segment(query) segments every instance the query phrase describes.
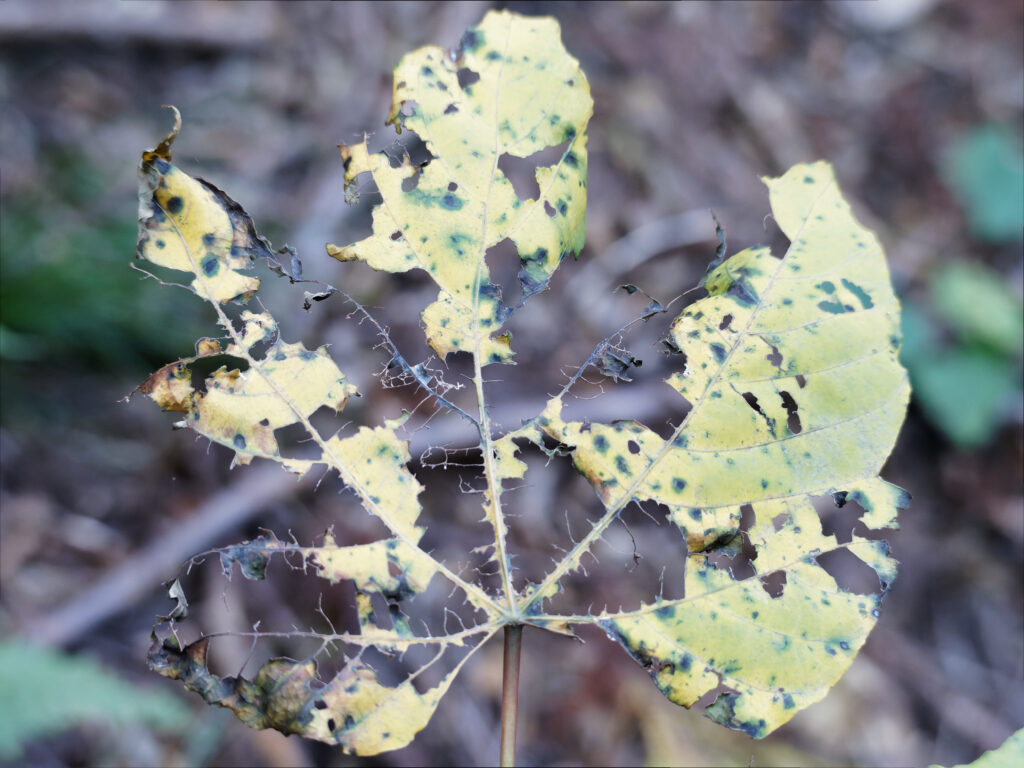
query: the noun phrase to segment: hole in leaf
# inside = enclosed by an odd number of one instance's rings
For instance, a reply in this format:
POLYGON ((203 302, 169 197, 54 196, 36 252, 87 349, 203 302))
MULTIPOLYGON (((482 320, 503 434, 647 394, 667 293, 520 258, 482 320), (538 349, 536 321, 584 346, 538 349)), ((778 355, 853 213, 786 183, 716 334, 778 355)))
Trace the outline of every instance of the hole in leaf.
POLYGON ((480 80, 480 74, 468 68, 461 68, 457 70, 457 78, 459 86, 464 90, 475 83, 480 80))
POLYGON ((819 514, 823 535, 835 535, 837 542, 843 544, 851 542, 856 528, 858 533, 866 531, 859 519, 863 511, 857 504, 847 503, 846 492, 838 492, 829 497, 815 497, 815 506, 819 514))
POLYGON ((459 110, 457 106, 453 103, 450 103, 445 109, 443 113, 447 115, 457 113, 459 110))
POLYGON ((754 576, 756 572, 753 563, 757 556, 757 551, 746 534, 757 520, 752 506, 748 504, 741 507, 736 531, 722 536, 717 542, 713 543, 709 549, 718 550, 710 552, 710 561, 720 568, 728 567, 734 579, 739 580, 746 579, 754 576))
POLYGON ((447 188, 449 192, 453 192, 457 190, 458 188, 458 184, 454 181, 449 183, 447 188))
POLYGON ((508 154, 504 154, 499 158, 498 167, 511 183, 518 199, 523 200, 536 200, 540 195, 540 190, 532 171, 536 166, 525 159, 514 157, 508 154))
POLYGON ((724 330, 728 329, 733 319, 733 314, 726 314, 722 319, 718 327, 720 330, 724 330))
POLYGON ((433 160, 433 156, 420 136, 415 131, 404 130, 402 134, 396 137, 390 145, 384 148, 384 152, 388 156, 390 165, 395 168, 400 167, 408 155, 408 162, 414 166, 423 166, 433 160))
MULTIPOLYGON (((512 184, 517 197, 521 200, 536 200, 540 198, 541 191, 536 180, 536 168, 541 167, 547 167, 557 165, 561 160, 569 145, 568 140, 558 145, 545 148, 526 157, 519 157, 506 153, 499 158, 498 167, 512 184)), ((551 210, 558 210, 553 205, 551 210)))
POLYGON ((549 201, 545 200, 544 203, 544 207, 545 211, 549 217, 553 218, 556 216, 556 212, 554 208, 549 201))
POLYGON ((777 368, 781 367, 783 360, 783 356, 775 345, 770 345, 772 351, 765 357, 771 365, 777 368))
POLYGON ((222 366, 226 366, 228 371, 237 370, 243 372, 247 371, 250 367, 248 362, 242 358, 224 355, 217 355, 206 358, 201 358, 192 363, 188 367, 191 374, 191 385, 196 392, 204 395, 207 391, 207 379, 211 374, 222 366))
POLYGON ((783 594, 787 579, 785 571, 779 570, 760 577, 760 580, 763 590, 773 598, 778 598, 783 594))
POLYGON ((745 392, 741 395, 751 409, 763 416, 766 415, 759 405, 757 397, 751 392, 745 392))
POLYGON ((505 303, 509 305, 517 301, 520 294, 519 282, 516 278, 521 264, 518 252, 513 242, 506 238, 486 250, 485 259, 491 278, 491 283, 498 287, 505 303))
POLYGON ((787 391, 781 391, 780 395, 783 407, 787 410, 787 425, 791 434, 798 434, 802 431, 802 427, 798 413, 798 406, 791 394, 787 391))
POLYGON ((846 548, 839 548, 819 555, 815 558, 819 565, 834 578, 839 586, 846 591, 858 594, 876 594, 880 592, 881 586, 877 573, 872 568, 846 548))
POLYGON ((393 241, 397 241, 402 238, 402 234, 400 230, 396 230, 391 234, 390 239, 393 241))

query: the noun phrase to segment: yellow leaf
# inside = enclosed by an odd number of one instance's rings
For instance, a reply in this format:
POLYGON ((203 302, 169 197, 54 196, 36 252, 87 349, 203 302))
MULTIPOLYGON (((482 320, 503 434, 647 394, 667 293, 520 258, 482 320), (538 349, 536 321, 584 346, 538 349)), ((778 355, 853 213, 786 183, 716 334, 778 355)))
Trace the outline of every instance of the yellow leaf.
POLYGON ((577 61, 562 47, 557 22, 549 18, 528 18, 504 11, 492 11, 465 36, 460 57, 454 61, 441 47, 427 46, 405 56, 396 69, 390 122, 418 134, 433 157, 423 168, 414 167, 407 158, 395 169, 385 153, 369 154, 365 143, 341 148, 347 184, 351 187, 359 175, 369 171, 383 200, 373 211, 374 235, 344 248, 328 244, 328 252, 340 261, 360 260, 377 269, 398 272, 424 269, 439 286, 439 298, 421 314, 429 344, 442 357, 454 351, 472 352, 482 364, 512 361, 508 337, 498 333, 510 310, 492 281, 484 258, 488 249, 508 237, 515 243, 522 263, 520 279, 525 297, 542 290, 564 255, 578 255, 583 245, 586 202, 586 126, 592 110, 589 87, 577 61), (537 167, 538 199, 520 200, 497 164, 503 154, 523 158, 549 147, 562 148, 555 164, 537 167), (468 71, 480 76, 473 84, 460 85, 459 73, 468 71))
POLYGON ((760 738, 785 722, 802 707, 820 699, 848 667, 875 622, 880 595, 855 595, 840 587, 814 558, 842 547, 875 570, 883 594, 896 573, 885 543, 856 537, 844 546, 824 534, 812 498, 828 494, 860 504, 867 528, 893 527, 909 496, 877 477, 902 424, 909 394, 906 373, 899 363, 899 309, 878 240, 854 219, 827 163, 795 166, 779 179, 767 179, 774 216, 792 244, 781 260, 762 247, 737 253, 711 271, 704 282, 709 296, 691 305, 672 323, 670 346, 683 352, 683 368, 667 380, 694 407, 667 441, 639 423, 586 424, 562 420, 560 397, 550 402, 539 422, 548 434, 573 447, 573 462, 594 486, 608 512, 523 604, 555 594, 560 576, 577 568, 587 546, 629 502, 663 503, 689 545, 684 598, 597 617, 606 631, 646 666, 667 697, 687 707, 721 682, 730 690, 707 710, 711 718, 760 738), (731 543, 739 532, 742 505, 750 505, 755 521, 746 534, 756 549, 752 578, 735 578, 728 568, 715 568, 707 552, 731 543), (780 570, 786 577, 782 595, 771 595, 760 579, 780 570))

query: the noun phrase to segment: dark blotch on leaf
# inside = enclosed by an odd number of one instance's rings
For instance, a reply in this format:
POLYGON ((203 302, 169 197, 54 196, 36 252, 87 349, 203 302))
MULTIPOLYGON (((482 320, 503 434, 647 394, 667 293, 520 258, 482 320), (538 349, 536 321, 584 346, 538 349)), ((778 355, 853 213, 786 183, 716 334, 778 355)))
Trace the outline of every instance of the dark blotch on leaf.
POLYGON ((464 51, 473 51, 479 47, 484 41, 484 36, 478 29, 469 29, 463 35, 459 44, 459 48, 464 51))
POLYGON ((244 436, 240 434, 236 434, 234 437, 233 442, 234 447, 241 450, 245 449, 246 445, 246 440, 244 436))
POLYGON ((604 453, 607 451, 609 445, 607 439, 602 435, 599 434, 594 436, 593 441, 593 445, 599 452, 604 453))
POLYGON ((864 309, 869 309, 874 306, 873 302, 869 294, 864 289, 848 280, 844 277, 841 281, 844 286, 856 296, 861 303, 864 309))
POLYGON ((467 89, 473 84, 480 80, 480 75, 476 72, 466 68, 462 68, 457 71, 457 78, 459 86, 463 89, 467 89))
POLYGON ((167 202, 166 209, 173 214, 179 214, 183 209, 184 203, 181 197, 177 196, 172 196, 167 202))
POLYGON ((725 360, 727 352, 724 346, 718 343, 711 343, 710 349, 717 363, 721 363, 725 360))
POLYGON ((739 303, 745 306, 752 306, 757 303, 758 299, 757 294, 747 280, 741 277, 731 284, 727 290, 727 294, 734 297, 739 303))

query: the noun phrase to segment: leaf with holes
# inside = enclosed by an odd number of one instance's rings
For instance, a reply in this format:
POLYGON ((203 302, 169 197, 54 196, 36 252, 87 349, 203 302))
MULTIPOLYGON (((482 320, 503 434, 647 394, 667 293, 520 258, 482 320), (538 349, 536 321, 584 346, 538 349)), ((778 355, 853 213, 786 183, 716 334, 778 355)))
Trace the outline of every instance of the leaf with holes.
POLYGON ((877 477, 902 425, 909 395, 906 373, 899 363, 899 309, 879 242, 854 219, 827 163, 796 166, 780 178, 767 180, 774 216, 792 244, 782 259, 759 247, 736 254, 711 271, 704 282, 709 295, 679 314, 669 332, 670 349, 679 350, 682 366, 667 382, 693 407, 667 440, 637 422, 590 424, 563 421, 561 396, 550 401, 542 423, 547 434, 573 447, 573 462, 596 489, 607 510, 599 523, 533 593, 538 597, 553 596, 563 575, 579 566, 580 556, 629 503, 651 501, 664 505, 688 541, 685 598, 653 602, 636 611, 601 614, 594 619, 649 670, 664 694, 687 707, 722 684, 726 689, 706 711, 711 718, 760 738, 784 723, 799 709, 820 699, 845 671, 876 621, 879 598, 843 590, 815 559, 842 548, 874 569, 884 592, 896 574, 885 542, 857 536, 843 544, 823 532, 812 500, 825 494, 856 501, 866 512, 861 521, 867 530, 895 526, 897 510, 907 505, 908 495, 877 477), (728 569, 715 567, 709 552, 739 535, 742 509, 750 504, 756 521, 744 534, 757 552, 752 564, 759 578, 735 579, 728 569), (760 580, 780 571, 786 576, 782 595, 770 596, 760 580))
MULTIPOLYGON (((320 604, 317 629, 256 627, 244 634, 256 645, 308 644, 298 659, 266 655, 252 676, 215 674, 209 661, 219 633, 183 642, 189 607, 181 579, 170 581, 175 606, 155 629, 148 663, 213 704, 229 708, 246 724, 320 740, 366 756, 404 746, 424 727, 464 663, 501 629, 512 648, 523 625, 571 635, 584 625, 598 626, 643 664, 669 699, 688 707, 705 698, 712 719, 760 738, 824 695, 849 665, 877 618, 879 602, 895 575, 895 563, 876 531, 892 527, 908 496, 878 477, 903 420, 909 389, 898 361, 899 311, 878 241, 853 218, 827 163, 801 165, 767 182, 774 216, 793 244, 782 258, 756 247, 725 259, 724 233, 716 259, 701 282, 708 295, 685 309, 671 325, 664 342, 679 364, 667 383, 680 395, 678 425, 667 438, 634 421, 572 421, 564 405, 589 371, 614 384, 639 376, 641 362, 621 345, 624 328, 600 343, 555 397, 516 429, 500 432, 488 406, 484 366, 513 361, 507 319, 547 284, 560 261, 582 249, 586 206, 586 130, 592 107, 586 77, 561 45, 557 22, 500 11, 467 32, 456 55, 431 46, 405 56, 396 70, 391 124, 420 136, 430 157, 421 164, 370 151, 366 142, 341 149, 349 201, 368 183, 378 192, 371 236, 328 253, 390 272, 425 271, 439 291, 420 317, 428 342, 438 356, 469 356, 475 405, 454 397, 436 360, 410 364, 378 321, 355 300, 327 285, 305 293, 305 306, 339 293, 380 333, 389 358, 381 377, 384 386, 411 385, 437 406, 468 421, 474 430, 479 482, 462 486, 480 494, 484 543, 452 557, 441 554, 456 519, 443 501, 444 525, 430 525, 421 498, 424 457, 414 475, 404 416, 378 424, 324 428, 357 391, 326 349, 284 340, 272 314, 245 307, 261 287, 252 270, 258 257, 291 282, 307 282, 293 250, 272 251, 241 207, 210 183, 189 176, 170 162, 181 119, 159 147, 142 155, 138 257, 157 268, 186 274, 187 288, 213 307, 222 334, 149 376, 139 391, 182 418, 177 424, 232 450, 235 465, 263 458, 297 474, 336 475, 386 533, 346 539, 346 518, 309 545, 268 534, 200 556, 239 585, 276 578, 300 579, 312 594, 351 595, 340 614, 320 604), (581 563, 629 506, 659 504, 687 550, 681 597, 645 594, 638 609, 578 613, 560 608, 553 599, 585 571, 581 563), (529 453, 571 457, 604 506, 546 571, 527 575, 510 553, 510 517, 503 497, 529 470, 529 453), (486 255, 506 239, 518 252, 523 299, 511 306, 491 277, 486 255), (537 159, 535 197, 521 198, 500 168, 507 157, 537 159), (853 536, 827 531, 815 502, 861 509, 853 536), (871 573, 875 589, 850 589, 830 572, 839 557, 871 573), (281 436, 301 434, 298 449, 281 436)), ((666 307, 634 286, 650 302, 633 323, 655 322, 666 307)))
POLYGON ((509 13, 491 13, 464 38, 459 58, 454 60, 438 47, 425 47, 405 56, 396 69, 391 124, 417 132, 434 158, 425 167, 414 166, 408 157, 395 169, 386 153, 369 154, 366 143, 341 148, 347 187, 355 185, 360 174, 369 172, 383 200, 373 209, 374 235, 347 247, 328 245, 328 253, 342 261, 358 260, 390 272, 424 269, 440 288, 438 299, 424 310, 422 318, 431 347, 443 357, 455 351, 470 351, 481 364, 511 362, 510 336, 496 333, 510 312, 490 277, 484 257, 488 249, 507 238, 513 241, 521 258, 520 280, 525 298, 544 289, 560 261, 568 254, 578 255, 583 245, 586 203, 586 126, 593 108, 588 85, 578 63, 562 48, 557 21, 543 18, 525 18, 509 13), (537 199, 520 200, 498 165, 504 155, 524 158, 550 147, 561 148, 556 163, 538 168, 535 174, 540 193, 537 199), (459 85, 474 76, 472 84, 459 85))

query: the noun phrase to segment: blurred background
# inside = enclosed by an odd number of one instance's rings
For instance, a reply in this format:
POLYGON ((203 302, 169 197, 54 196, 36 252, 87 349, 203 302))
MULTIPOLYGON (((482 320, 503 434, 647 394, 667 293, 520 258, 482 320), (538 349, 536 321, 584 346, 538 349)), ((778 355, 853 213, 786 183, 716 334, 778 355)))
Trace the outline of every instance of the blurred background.
MULTIPOLYGON (((883 475, 915 496, 891 541, 902 570, 867 646, 829 696, 759 743, 667 702, 633 661, 598 633, 574 641, 528 631, 525 641, 519 759, 523 765, 950 765, 972 760, 1024 725, 1024 445, 1022 441, 1024 5, 1020 0, 897 0, 821 3, 328 3, 9 0, 0 4, 0 514, 0 762, 37 766, 148 765, 286 766, 486 764, 496 760, 501 647, 495 642, 472 660, 419 738, 406 749, 367 760, 243 725, 144 668, 151 624, 170 607, 163 584, 191 554, 272 531, 308 542, 330 525, 356 540, 368 530, 350 498, 268 467, 229 470, 229 452, 192 440, 145 399, 118 402, 154 369, 191 351, 196 337, 213 333, 213 314, 189 293, 160 286, 130 268, 136 236, 136 165, 170 128, 165 103, 180 108, 185 126, 174 148, 176 164, 229 192, 275 245, 295 245, 308 275, 340 286, 373 307, 411 361, 427 357, 416 315, 433 297, 422 275, 391 277, 327 258, 324 242, 349 243, 368 234, 370 205, 345 206, 338 145, 370 133, 374 147, 389 147, 390 71, 404 52, 428 43, 450 48, 491 6, 554 16, 593 88, 587 246, 513 322, 518 364, 492 386, 499 420, 512 427, 533 414, 597 342, 643 308, 646 299, 613 290, 630 281, 665 303, 695 285, 715 251, 713 210, 726 231, 730 253, 760 242, 779 245, 759 176, 777 175, 795 162, 828 158, 857 214, 885 245, 905 315, 903 359, 916 388, 906 424, 883 475)), ((345 415, 359 423, 376 423, 418 403, 415 392, 378 389, 373 377, 388 359, 336 298, 303 312, 301 291, 267 274, 263 293, 289 340, 331 344, 336 359, 365 395, 345 415)), ((527 562, 546 562, 569 519, 597 502, 564 462, 528 474, 512 536, 527 562)), ((624 342, 644 366, 582 408, 594 418, 637 417, 655 428, 679 415, 654 321, 624 342)), ((284 577, 263 586, 257 613, 224 613, 224 581, 213 567, 197 574, 189 599, 204 628, 311 622, 323 584, 303 591, 284 577)), ((430 488, 423 500, 443 545, 459 549, 462 523, 479 519, 478 498, 457 494, 459 474, 431 469, 429 456, 412 469, 430 488)), ((588 589, 610 603, 630 601, 629 538, 606 551, 588 589)), ((439 416, 412 433, 414 457, 432 445, 469 446, 470 434, 452 417, 439 416)), ((492 266, 507 279, 515 269, 505 258, 492 266)))

